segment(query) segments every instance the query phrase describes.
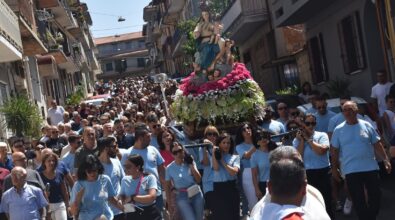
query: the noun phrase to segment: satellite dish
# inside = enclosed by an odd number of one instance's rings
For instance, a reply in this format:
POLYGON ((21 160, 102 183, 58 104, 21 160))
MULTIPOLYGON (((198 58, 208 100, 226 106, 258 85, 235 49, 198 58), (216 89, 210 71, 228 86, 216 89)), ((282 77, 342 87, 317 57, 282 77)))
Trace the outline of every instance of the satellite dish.
POLYGON ((126 19, 121 16, 118 18, 118 22, 122 22, 126 20, 126 19))

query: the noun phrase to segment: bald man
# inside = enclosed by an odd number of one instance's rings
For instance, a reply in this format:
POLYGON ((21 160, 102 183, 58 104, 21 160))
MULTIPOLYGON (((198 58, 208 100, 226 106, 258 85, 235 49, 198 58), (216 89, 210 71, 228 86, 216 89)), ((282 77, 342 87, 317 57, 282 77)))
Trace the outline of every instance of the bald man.
POLYGON ((39 220, 45 218, 44 208, 49 204, 45 198, 42 190, 34 186, 27 184, 27 171, 22 167, 17 166, 11 170, 11 178, 13 187, 4 192, 2 198, 1 206, 2 210, 6 213, 8 219, 19 220, 31 219, 32 220, 39 220))
MULTIPOLYGON (((21 167, 25 169, 27 174, 26 180, 27 184, 32 185, 39 188, 43 190, 45 189, 45 186, 39 174, 36 170, 34 170, 27 168, 27 162, 25 154, 21 152, 16 152, 12 154, 12 159, 15 167, 21 167)), ((7 191, 8 189, 12 188, 13 185, 11 179, 11 175, 9 175, 4 179, 3 188, 3 192, 7 191)))

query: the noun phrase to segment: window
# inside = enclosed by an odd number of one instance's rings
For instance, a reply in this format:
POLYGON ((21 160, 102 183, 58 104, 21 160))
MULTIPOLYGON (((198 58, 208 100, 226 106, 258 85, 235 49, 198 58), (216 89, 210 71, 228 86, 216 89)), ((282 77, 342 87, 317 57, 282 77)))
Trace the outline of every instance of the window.
POLYGON ((329 77, 327 67, 327 63, 325 55, 324 44, 322 34, 320 33, 319 35, 312 38, 308 41, 309 55, 310 61, 310 65, 313 81, 316 84, 330 80, 329 79, 329 77))
POLYGON ((133 49, 132 41, 131 43, 130 41, 125 43, 126 47, 126 49, 133 49))
POLYGON ((290 86, 299 85, 299 71, 296 62, 292 62, 290 63, 282 65, 285 82, 286 86, 290 86))
POLYGON ((138 43, 138 47, 140 48, 144 48, 145 46, 145 40, 139 40, 138 43))
POLYGON ((111 61, 110 63, 106 63, 106 71, 113 71, 113 65, 111 61))
POLYGON ((145 67, 145 58, 137 58, 137 67, 145 67))
POLYGON ((338 29, 340 41, 341 51, 341 57, 343 62, 343 66, 345 74, 351 74, 361 69, 365 68, 365 60, 362 39, 360 20, 358 11, 355 13, 341 20, 338 25, 338 29))

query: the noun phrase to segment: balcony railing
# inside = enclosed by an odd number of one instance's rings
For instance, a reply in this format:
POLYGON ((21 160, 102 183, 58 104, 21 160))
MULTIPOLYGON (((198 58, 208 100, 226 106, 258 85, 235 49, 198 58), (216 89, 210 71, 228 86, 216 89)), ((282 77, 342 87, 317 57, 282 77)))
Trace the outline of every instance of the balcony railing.
POLYGON ((0 0, 0 63, 5 62, 9 62, 23 59, 22 58, 22 53, 23 49, 19 26, 17 17, 3 0, 0 0))
POLYGON ((0 0, 0 35, 4 38, 20 52, 22 52, 22 43, 19 26, 17 17, 7 4, 6 4, 4 0, 0 0))
POLYGON ((14 12, 24 20, 27 25, 35 32, 36 32, 36 23, 34 13, 34 2, 31 0, 6 0, 7 3, 14 12))

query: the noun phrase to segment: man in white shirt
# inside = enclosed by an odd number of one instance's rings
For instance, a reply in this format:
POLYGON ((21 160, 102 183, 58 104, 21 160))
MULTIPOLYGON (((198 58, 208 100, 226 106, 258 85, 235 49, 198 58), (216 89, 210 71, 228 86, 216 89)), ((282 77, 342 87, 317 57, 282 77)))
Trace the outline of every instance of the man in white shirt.
MULTIPOLYGON (((268 214, 279 214, 276 219, 281 219, 292 213, 297 213, 297 215, 301 215, 302 219, 307 220, 314 220, 318 219, 323 220, 331 220, 326 211, 325 204, 323 198, 321 194, 318 190, 311 186, 307 184, 305 188, 305 194, 302 199, 302 200, 298 206, 290 204, 281 206, 276 204, 273 204, 277 202, 272 199, 272 194, 271 190, 256 204, 251 213, 250 218, 252 220, 270 219, 268 214), (266 212, 268 211, 273 211, 270 213, 266 212)), ((298 151, 294 148, 290 146, 282 146, 272 151, 269 159, 271 164, 285 159, 289 159, 302 162, 302 158, 298 151)))
POLYGON ((51 102, 51 106, 48 110, 48 116, 47 120, 49 125, 53 125, 57 126, 60 122, 63 122, 63 114, 65 111, 63 107, 62 106, 58 106, 56 100, 52 100, 51 102))
POLYGON ((385 96, 389 94, 390 89, 393 84, 393 83, 388 81, 387 79, 387 75, 384 70, 382 71, 377 72, 377 77, 378 83, 372 87, 371 96, 371 97, 374 101, 374 103, 376 106, 379 112, 379 116, 382 117, 384 112, 386 108, 385 96))

